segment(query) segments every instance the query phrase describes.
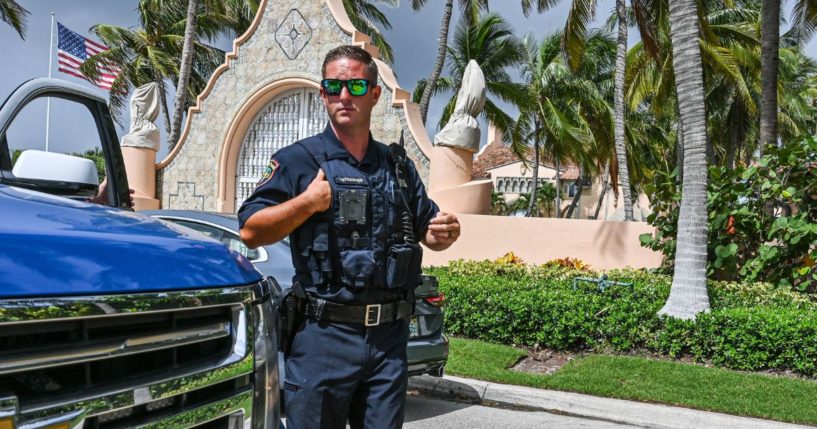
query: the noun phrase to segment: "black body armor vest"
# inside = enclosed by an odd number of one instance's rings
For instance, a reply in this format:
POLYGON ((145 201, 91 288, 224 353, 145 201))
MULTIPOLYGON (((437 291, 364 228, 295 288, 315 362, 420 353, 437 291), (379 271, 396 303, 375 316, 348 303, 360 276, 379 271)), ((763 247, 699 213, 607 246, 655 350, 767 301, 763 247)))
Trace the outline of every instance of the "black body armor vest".
POLYGON ((332 204, 329 210, 314 215, 301 226, 296 251, 307 259, 311 284, 315 285, 335 283, 350 288, 380 288, 412 290, 419 285, 422 255, 422 249, 413 237, 410 211, 405 180, 398 180, 395 167, 399 170, 405 168, 405 159, 390 159, 388 167, 382 167, 372 174, 363 173, 346 161, 346 155, 334 158, 328 157, 322 138, 305 142, 297 142, 313 156, 324 172, 332 190, 332 204))

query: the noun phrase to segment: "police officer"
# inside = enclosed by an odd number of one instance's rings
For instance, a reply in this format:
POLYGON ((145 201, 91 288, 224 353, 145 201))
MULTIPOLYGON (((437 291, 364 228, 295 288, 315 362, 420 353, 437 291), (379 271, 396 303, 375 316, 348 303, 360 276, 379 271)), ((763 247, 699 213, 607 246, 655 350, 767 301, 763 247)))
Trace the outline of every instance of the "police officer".
POLYGON ((288 428, 344 428, 347 420, 352 428, 393 428, 402 427, 407 381, 406 352, 408 336, 408 319, 413 307, 413 290, 419 283, 421 253, 420 240, 431 250, 445 250, 458 238, 461 228, 455 215, 442 212, 428 196, 413 164, 397 146, 388 147, 372 138, 370 131, 371 113, 381 94, 376 63, 364 49, 352 46, 340 46, 327 53, 322 68, 321 97, 331 120, 323 132, 282 149, 273 155, 257 188, 240 209, 241 238, 250 248, 270 244, 289 236, 295 270, 293 290, 300 296, 302 321, 287 354, 284 397, 288 428))

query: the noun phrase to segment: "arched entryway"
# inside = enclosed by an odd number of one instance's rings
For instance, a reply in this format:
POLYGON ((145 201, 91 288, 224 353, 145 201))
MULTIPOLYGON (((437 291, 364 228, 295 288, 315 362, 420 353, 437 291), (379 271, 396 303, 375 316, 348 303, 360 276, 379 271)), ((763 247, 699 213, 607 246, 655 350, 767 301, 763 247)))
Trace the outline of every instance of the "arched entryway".
POLYGON ((235 208, 240 207, 242 203, 253 191, 272 155, 280 149, 308 136, 321 132, 327 123, 328 118, 317 89, 301 87, 281 93, 262 108, 252 121, 243 139, 236 166, 235 199, 235 208))

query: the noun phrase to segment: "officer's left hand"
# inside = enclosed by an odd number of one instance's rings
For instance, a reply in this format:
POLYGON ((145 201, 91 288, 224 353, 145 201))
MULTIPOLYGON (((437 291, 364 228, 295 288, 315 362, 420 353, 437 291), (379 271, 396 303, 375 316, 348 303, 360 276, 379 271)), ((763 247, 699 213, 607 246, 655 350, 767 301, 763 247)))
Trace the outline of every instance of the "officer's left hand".
POLYGON ((456 215, 444 212, 439 212, 436 217, 430 221, 426 238, 426 245, 435 250, 440 250, 448 247, 456 241, 460 235, 461 229, 456 215))

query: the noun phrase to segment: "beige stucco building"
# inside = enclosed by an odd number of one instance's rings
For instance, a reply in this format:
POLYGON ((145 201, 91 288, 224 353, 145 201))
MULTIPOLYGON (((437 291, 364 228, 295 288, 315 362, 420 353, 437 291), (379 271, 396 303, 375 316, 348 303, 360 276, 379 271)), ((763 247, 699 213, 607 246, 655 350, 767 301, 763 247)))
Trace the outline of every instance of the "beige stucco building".
MULTIPOLYGON (((562 165, 557 169, 554 165, 540 163, 537 175, 539 184, 549 183, 555 187, 559 175, 561 206, 562 213, 570 206, 577 192, 581 192, 578 203, 572 218, 579 219, 624 220, 623 195, 614 193, 610 183, 605 183, 605 177, 583 177, 584 185, 580 187, 578 182, 580 178, 579 169, 574 165, 562 165)), ((530 193, 533 182, 532 160, 528 160, 527 164, 520 161, 503 140, 501 135, 493 127, 489 127, 488 143, 475 155, 472 173, 473 179, 487 179, 491 181, 493 191, 501 194, 506 202, 511 202, 530 193)), ((642 192, 634 203, 634 220, 643 222, 650 213, 649 201, 642 192)), ((555 212, 550 215, 555 218, 555 212)))

